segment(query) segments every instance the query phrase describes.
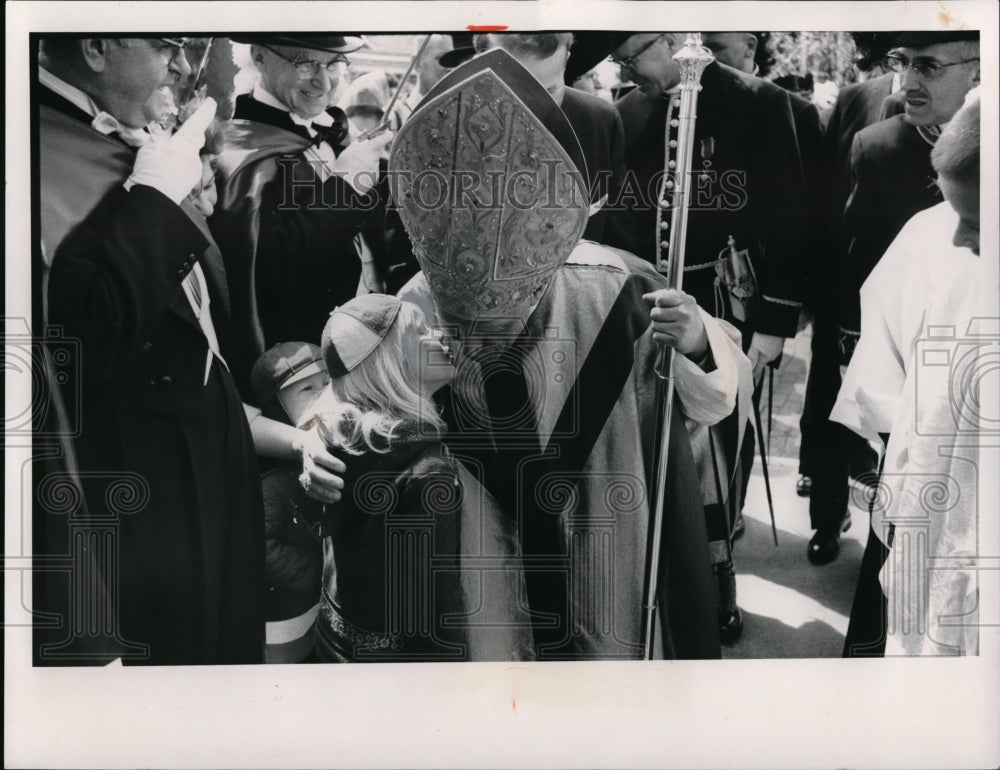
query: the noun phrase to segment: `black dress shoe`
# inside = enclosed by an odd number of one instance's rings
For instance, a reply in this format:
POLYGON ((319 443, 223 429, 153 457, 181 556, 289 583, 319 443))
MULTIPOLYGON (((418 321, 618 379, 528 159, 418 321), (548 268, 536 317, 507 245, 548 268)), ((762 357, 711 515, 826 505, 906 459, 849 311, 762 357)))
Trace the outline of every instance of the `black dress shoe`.
POLYGON ((812 481, 811 477, 802 474, 799 478, 796 484, 796 494, 801 497, 808 497, 811 495, 812 487, 812 481))
POLYGON ((733 644, 739 639, 742 633, 743 625, 742 613, 736 603, 736 582, 732 563, 716 565, 716 575, 719 604, 719 620, 720 640, 722 644, 733 644))
POLYGON ((832 530, 827 528, 818 529, 810 540, 808 546, 807 555, 810 562, 815 565, 823 565, 834 561, 839 554, 840 546, 840 534, 847 531, 851 525, 851 517, 849 511, 844 517, 838 528, 832 530))
POLYGON ((743 628, 743 620, 742 613, 739 607, 735 607, 733 612, 726 618, 720 622, 720 640, 722 644, 727 645, 733 644, 739 640, 742 634, 743 628))

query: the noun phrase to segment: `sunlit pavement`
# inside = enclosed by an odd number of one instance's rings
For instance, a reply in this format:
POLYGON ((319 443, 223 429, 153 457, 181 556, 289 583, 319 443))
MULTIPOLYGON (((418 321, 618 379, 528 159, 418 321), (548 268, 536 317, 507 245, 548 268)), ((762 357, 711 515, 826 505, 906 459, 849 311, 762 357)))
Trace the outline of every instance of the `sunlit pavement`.
MULTIPOLYGON (((864 499, 859 487, 851 488, 853 527, 842 536, 840 556, 831 564, 816 567, 807 560, 807 543, 813 532, 809 525, 808 498, 798 497, 794 489, 798 478, 799 423, 807 374, 811 328, 807 328, 785 344, 783 363, 774 378, 773 430, 770 441, 769 468, 779 546, 774 545, 764 483, 758 460, 755 465, 744 510, 746 533, 735 544, 734 557, 737 575, 737 599, 744 616, 744 634, 736 644, 723 648, 723 658, 791 658, 840 656, 868 528, 868 511, 858 506, 864 499)), ((766 434, 766 389, 761 409, 766 434)))

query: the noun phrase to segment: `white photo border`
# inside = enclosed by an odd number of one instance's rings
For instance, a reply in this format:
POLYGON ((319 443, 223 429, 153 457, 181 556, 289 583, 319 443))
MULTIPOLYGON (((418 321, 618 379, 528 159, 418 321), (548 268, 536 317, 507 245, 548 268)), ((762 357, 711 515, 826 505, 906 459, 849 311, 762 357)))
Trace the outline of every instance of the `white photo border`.
MULTIPOLYGON (((785 767, 974 767, 1000 764, 1000 684, 997 571, 981 573, 982 629, 979 657, 947 660, 783 660, 637 663, 449 664, 60 669, 31 668, 31 629, 20 626, 31 585, 17 570, 30 550, 23 459, 7 447, 5 496, 5 765, 11 767, 785 767)), ((195 32, 246 30, 460 31, 468 25, 502 24, 512 29, 672 29, 705 28, 796 30, 980 28, 982 35, 982 124, 983 198, 982 257, 998 264, 998 36, 996 4, 989 2, 626 2, 622 0, 515 0, 511 2, 11 2, 6 5, 6 211, 5 318, 29 318, 30 201, 28 71, 28 32, 176 29, 195 32)), ((995 514, 1000 500, 997 474, 985 472, 980 511, 995 514)), ((982 542, 996 546, 987 556, 1000 558, 1000 528, 996 515, 981 519, 982 542)), ((7 407, 24 399, 7 377, 7 407)))

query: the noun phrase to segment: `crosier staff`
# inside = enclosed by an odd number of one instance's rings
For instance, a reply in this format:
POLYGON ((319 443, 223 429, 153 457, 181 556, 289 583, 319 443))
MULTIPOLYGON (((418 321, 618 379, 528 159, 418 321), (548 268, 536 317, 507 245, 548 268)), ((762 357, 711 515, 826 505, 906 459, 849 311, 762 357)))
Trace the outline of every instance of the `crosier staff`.
MULTIPOLYGON (((656 269, 666 275, 669 287, 678 290, 682 289, 688 208, 688 188, 693 152, 697 100, 702 72, 714 58, 710 51, 702 45, 700 33, 689 33, 683 46, 673 57, 679 64, 680 72, 676 167, 672 169, 666 168, 658 202, 661 214, 666 207, 671 207, 671 233, 666 260, 658 249, 656 269), (665 199, 668 190, 672 191, 672 200, 665 199)), ((656 454, 655 499, 643 603, 644 641, 644 659, 652 660, 656 600, 666 488, 669 442, 675 386, 673 370, 676 350, 670 346, 661 350, 655 371, 660 380, 661 402, 660 436, 656 454)), ((664 143, 669 143, 670 123, 666 121, 664 143)), ((671 157, 669 144, 665 149, 665 161, 671 157)), ((658 216, 657 241, 660 233, 658 216)))

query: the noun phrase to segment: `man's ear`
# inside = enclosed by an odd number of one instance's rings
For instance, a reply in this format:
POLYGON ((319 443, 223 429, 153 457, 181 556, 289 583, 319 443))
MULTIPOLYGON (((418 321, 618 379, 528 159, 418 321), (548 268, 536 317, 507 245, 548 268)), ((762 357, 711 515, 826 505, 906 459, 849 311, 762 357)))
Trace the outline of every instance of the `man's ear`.
POLYGON ((252 62, 257 66, 263 63, 263 54, 260 47, 256 45, 251 45, 250 50, 250 54, 252 62))
POLYGON ((746 59, 751 62, 754 60, 758 42, 757 36, 751 33, 747 33, 747 47, 745 55, 746 59))
POLYGON ((104 71, 107 65, 107 59, 108 49, 111 43, 108 39, 100 38, 86 38, 79 41, 81 57, 88 68, 94 72, 99 73, 104 71))
POLYGON ((972 75, 970 79, 970 89, 980 85, 980 81, 981 69, 979 64, 977 64, 972 75))

